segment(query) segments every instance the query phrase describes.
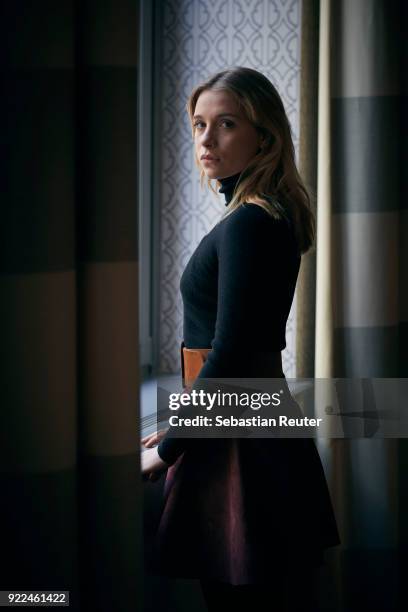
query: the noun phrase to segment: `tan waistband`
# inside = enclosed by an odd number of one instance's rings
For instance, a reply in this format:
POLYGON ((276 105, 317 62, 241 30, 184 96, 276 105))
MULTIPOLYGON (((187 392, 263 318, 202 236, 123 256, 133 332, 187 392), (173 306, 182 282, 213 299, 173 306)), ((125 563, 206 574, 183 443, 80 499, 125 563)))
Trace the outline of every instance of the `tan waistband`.
POLYGON ((184 346, 184 342, 181 343, 181 359, 182 381, 183 387, 191 387, 198 375, 211 349, 189 349, 184 346))
MULTIPOLYGON (((192 349, 186 348, 183 341, 181 347, 181 361, 182 379, 183 387, 191 387, 193 384, 212 349, 200 348, 192 349)), ((251 357, 253 370, 258 378, 274 378, 283 377, 281 351, 275 351, 267 352, 254 352, 251 357)))

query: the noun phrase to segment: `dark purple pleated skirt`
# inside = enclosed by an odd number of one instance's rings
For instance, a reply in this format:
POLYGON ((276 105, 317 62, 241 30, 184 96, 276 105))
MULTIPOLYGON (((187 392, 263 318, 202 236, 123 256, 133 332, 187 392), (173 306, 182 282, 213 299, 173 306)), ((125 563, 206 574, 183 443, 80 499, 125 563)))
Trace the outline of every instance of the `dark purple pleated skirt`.
POLYGON ((319 565, 322 561, 323 549, 339 544, 338 531, 320 458, 313 439, 196 439, 168 470, 164 492, 164 507, 156 538, 156 571, 167 576, 216 580, 236 585, 271 581, 272 577, 301 563, 319 565))

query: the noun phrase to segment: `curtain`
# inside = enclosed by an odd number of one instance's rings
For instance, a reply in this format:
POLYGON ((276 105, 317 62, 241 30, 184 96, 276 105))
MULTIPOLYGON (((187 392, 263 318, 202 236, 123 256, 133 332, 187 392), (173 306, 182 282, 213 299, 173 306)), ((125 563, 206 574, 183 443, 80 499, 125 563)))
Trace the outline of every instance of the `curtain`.
MULTIPOLYGON (((313 211, 316 216, 317 166, 317 114, 316 110, 318 91, 318 66, 319 50, 318 46, 319 26, 319 0, 302 0, 301 42, 300 93, 299 127, 300 131, 299 148, 299 167, 303 179, 308 190, 313 211)), ((315 302, 316 280, 316 251, 314 247, 302 257, 297 287, 297 294, 296 327, 298 331, 296 338, 296 376, 306 378, 314 376, 315 351, 315 302)))
POLYGON ((3 88, 1 121, 2 145, 1 301, 2 381, 1 474, 1 589, 70 590, 71 610, 134 610, 139 596, 141 492, 138 434, 138 294, 136 146, 137 71, 137 3, 130 0, 90 2, 40 0, 36 2, 3 3, 0 18, 4 51, 3 88))
MULTIPOLYGON (((301 147, 306 152, 300 159, 306 182, 314 179, 317 189, 317 230, 316 253, 309 256, 302 265, 298 318, 298 349, 301 367, 297 375, 321 378, 339 377, 358 378, 405 376, 407 371, 406 340, 407 303, 406 298, 408 257, 402 238, 407 229, 406 201, 403 197, 401 155, 403 122, 402 117, 402 68, 400 54, 403 36, 401 7, 396 1, 370 0, 304 1, 302 29, 302 93, 307 99, 301 110, 301 147), (315 160, 317 171, 311 174, 312 161, 305 162, 308 150, 315 160), (318 87, 303 82, 311 71, 318 87)), ((402 471, 407 464, 407 449, 404 440, 356 439, 319 441, 319 447, 328 477, 343 544, 329 553, 329 562, 334 579, 330 595, 322 584, 322 607, 328 610, 358 610, 363 606, 373 610, 396 610, 401 592, 398 575, 402 546, 406 540, 406 526, 402 512, 406 507, 406 484, 402 471)))

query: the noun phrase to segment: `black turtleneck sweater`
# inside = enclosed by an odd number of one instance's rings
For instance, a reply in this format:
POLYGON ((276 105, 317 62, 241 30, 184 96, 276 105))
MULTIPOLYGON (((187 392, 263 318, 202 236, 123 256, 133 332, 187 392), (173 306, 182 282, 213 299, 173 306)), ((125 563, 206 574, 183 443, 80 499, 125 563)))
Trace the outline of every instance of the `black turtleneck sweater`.
MULTIPOLYGON (((261 373, 251 370, 251 354, 281 351, 286 346, 285 329, 294 293, 300 262, 300 256, 291 225, 286 219, 275 219, 258 205, 249 203, 240 207, 218 223, 201 241, 189 261, 183 273, 180 284, 184 310, 184 343, 187 348, 212 348, 198 378, 216 378, 261 377, 261 373)), ((169 434, 159 444, 158 451, 161 458, 171 465, 186 447, 187 438, 172 438, 169 434)), ((219 193, 224 194, 227 207, 231 199, 240 174, 222 179, 219 193)))

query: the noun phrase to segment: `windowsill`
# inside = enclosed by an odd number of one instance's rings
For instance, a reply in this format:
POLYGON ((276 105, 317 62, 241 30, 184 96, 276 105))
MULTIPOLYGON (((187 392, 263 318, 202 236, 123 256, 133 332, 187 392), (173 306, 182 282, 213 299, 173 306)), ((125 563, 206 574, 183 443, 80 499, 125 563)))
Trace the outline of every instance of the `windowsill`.
POLYGON ((152 377, 142 382, 140 392, 140 401, 141 433, 141 437, 154 433, 157 429, 157 388, 161 381, 165 384, 166 380, 170 379, 174 380, 174 375, 157 375, 159 376, 152 377))

